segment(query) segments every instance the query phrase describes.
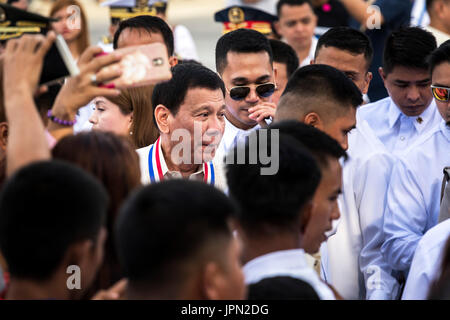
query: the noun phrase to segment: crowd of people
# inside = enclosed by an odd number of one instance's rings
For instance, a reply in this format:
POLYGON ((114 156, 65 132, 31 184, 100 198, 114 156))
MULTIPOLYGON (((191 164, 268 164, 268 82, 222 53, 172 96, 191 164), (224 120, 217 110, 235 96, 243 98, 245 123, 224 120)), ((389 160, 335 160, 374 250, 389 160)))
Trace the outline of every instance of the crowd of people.
POLYGON ((111 12, 109 43, 90 45, 86 14, 78 0, 55 0, 47 18, 27 12, 27 1, 10 0, 0 7, 11 28, 1 33, 0 89, 0 299, 80 299, 283 300, 347 300, 450 299, 450 7, 450 0, 378 0, 374 1, 354 0, 255 0, 227 1, 228 7, 214 16, 224 24, 224 33, 214 45, 215 71, 201 65, 189 29, 167 23, 167 1, 105 1, 111 12), (124 58, 118 49, 160 42, 166 49, 172 79, 155 84, 121 89, 105 85, 121 76, 121 70, 113 67, 124 58), (62 35, 80 72, 50 85, 42 85, 40 75, 53 67, 45 62, 57 35, 62 35), (429 25, 413 25, 420 5, 427 14, 429 25), (80 8, 78 28, 71 27, 71 6, 80 8), (23 28, 34 24, 39 30, 23 28))

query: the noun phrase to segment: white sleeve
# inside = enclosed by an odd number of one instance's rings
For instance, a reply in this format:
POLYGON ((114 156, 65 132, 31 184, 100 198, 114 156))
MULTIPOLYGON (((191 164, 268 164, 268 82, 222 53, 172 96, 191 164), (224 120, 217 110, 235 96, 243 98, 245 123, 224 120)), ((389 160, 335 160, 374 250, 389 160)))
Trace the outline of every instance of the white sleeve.
POLYGON ((386 203, 386 198, 389 181, 394 160, 392 156, 386 153, 378 153, 367 159, 355 172, 354 185, 355 201, 359 215, 363 243, 359 259, 360 265, 360 269, 364 277, 364 281, 366 289, 366 299, 371 300, 391 300, 397 298, 399 287, 397 280, 392 275, 392 270, 387 263, 381 253, 381 249, 384 239, 382 230, 383 228, 383 215, 386 203))

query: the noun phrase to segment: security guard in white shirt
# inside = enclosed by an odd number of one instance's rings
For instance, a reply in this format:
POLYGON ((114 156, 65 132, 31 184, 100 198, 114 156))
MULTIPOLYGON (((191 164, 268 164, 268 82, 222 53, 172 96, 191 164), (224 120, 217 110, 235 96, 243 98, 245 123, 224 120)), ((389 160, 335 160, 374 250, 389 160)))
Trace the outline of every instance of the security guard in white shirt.
POLYGON ((430 67, 432 78, 431 92, 433 93, 441 119, 438 129, 427 136, 413 149, 407 152, 394 166, 387 197, 387 205, 384 218, 384 227, 385 241, 381 249, 384 257, 392 268, 401 271, 406 278, 418 243, 425 232, 437 224, 440 207, 440 199, 443 168, 450 166, 450 101, 449 97, 450 89, 450 40, 439 47, 430 57, 430 67))
POLYGON ((430 132, 438 129, 441 118, 436 108, 429 88, 430 80, 426 58, 436 47, 436 40, 432 34, 418 27, 410 27, 393 32, 388 38, 386 43, 383 61, 384 66, 379 71, 389 95, 389 97, 362 107, 358 111, 360 117, 367 121, 388 151, 397 157, 430 132))

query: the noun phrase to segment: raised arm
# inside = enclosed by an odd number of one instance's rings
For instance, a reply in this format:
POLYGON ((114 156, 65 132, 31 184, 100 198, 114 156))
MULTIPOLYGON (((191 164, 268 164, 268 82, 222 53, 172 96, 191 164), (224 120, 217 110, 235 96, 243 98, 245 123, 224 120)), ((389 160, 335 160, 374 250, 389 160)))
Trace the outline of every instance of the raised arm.
POLYGON ((4 88, 5 109, 6 117, 9 124, 9 134, 7 148, 7 176, 9 176, 21 167, 35 161, 50 159, 50 154, 45 133, 45 129, 34 102, 33 96, 36 91, 43 64, 43 60, 45 55, 55 39, 55 34, 50 31, 46 37, 39 35, 26 35, 18 39, 9 40, 6 46, 4 57, 4 67, 3 71, 4 81, 3 90, 4 88))

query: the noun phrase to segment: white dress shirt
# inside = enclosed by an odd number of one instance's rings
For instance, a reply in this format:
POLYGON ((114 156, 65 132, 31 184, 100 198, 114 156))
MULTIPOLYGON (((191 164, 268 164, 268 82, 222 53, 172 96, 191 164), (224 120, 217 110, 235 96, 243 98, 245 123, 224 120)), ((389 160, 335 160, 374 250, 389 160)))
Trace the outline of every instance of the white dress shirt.
POLYGON ((274 252, 260 256, 248 262, 243 268, 245 279, 245 283, 248 285, 259 282, 264 279, 280 276, 287 276, 305 281, 312 286, 321 300, 335 300, 335 297, 331 289, 322 281, 320 279, 316 273, 306 262, 304 249, 293 249, 291 250, 284 250, 274 252))
MULTIPOLYGON (((152 146, 156 145, 156 141, 155 144, 150 145, 136 150, 139 156, 140 163, 141 177, 141 182, 143 185, 150 184, 151 182, 149 166, 149 154, 152 146)), ((162 148, 160 143, 156 151, 159 153, 159 156, 162 174, 165 179, 181 179, 182 177, 180 172, 173 171, 169 171, 165 159, 162 148)), ((214 167, 214 186, 223 191, 225 191, 227 188, 225 177, 222 164, 219 164, 214 161, 212 163, 214 167)), ((203 164, 199 171, 190 175, 189 179, 199 181, 203 181, 206 173, 204 170, 205 166, 203 164)), ((159 177, 155 180, 159 181, 159 177)), ((210 171, 208 174, 211 175, 210 171)))
POLYGON ((308 56, 303 60, 300 62, 300 66, 299 67, 310 65, 311 60, 313 60, 315 56, 316 47, 318 42, 318 39, 314 36, 313 35, 311 45, 308 56))
POLYGON ((435 280, 439 275, 442 259, 443 252, 446 244, 450 236, 450 220, 443 221, 445 222, 440 223, 425 233, 425 234, 419 242, 413 258, 410 270, 403 294, 402 299, 407 300, 423 300, 427 298, 428 293, 431 282, 435 280))
POLYGON ((261 128, 259 124, 250 129, 246 130, 240 129, 233 125, 230 121, 225 118, 225 127, 223 136, 221 141, 217 149, 215 159, 223 162, 224 158, 228 153, 236 144, 238 141, 242 142, 246 136, 250 135, 250 133, 261 128))
POLYGON ((192 60, 199 61, 199 58, 194 40, 190 32, 186 26, 182 25, 176 25, 173 30, 174 42, 174 50, 176 55, 182 59, 187 60, 192 60))
POLYGON ((417 244, 425 232, 437 224, 440 207, 440 197, 443 167, 450 165, 450 127, 446 126, 442 119, 438 130, 436 131, 397 161, 392 172, 387 198, 387 205, 384 216, 384 224, 383 228, 385 239, 381 249, 384 257, 392 268, 403 272, 407 275, 417 244))
POLYGON ((424 29, 432 33, 435 38, 436 38, 438 48, 442 43, 450 39, 450 35, 432 27, 428 25, 424 29))
POLYGON ((391 275, 391 270, 381 255, 380 250, 383 239, 380 235, 383 220, 382 215, 385 205, 387 188, 394 159, 386 150, 367 122, 357 116, 357 126, 349 135, 349 158, 343 165, 343 192, 338 201, 341 215, 337 229, 335 234, 329 237, 326 246, 322 246, 322 273, 325 280, 334 286, 339 293, 346 299, 393 299, 398 291, 398 283, 391 275))
POLYGON ((403 114, 400 109, 389 96, 376 102, 359 107, 357 112, 360 118, 367 121, 377 136, 381 141, 389 152, 396 156, 399 156, 411 147, 417 142, 419 137, 427 134, 437 129, 442 119, 437 109, 434 99, 425 111, 419 116, 413 117, 409 117, 403 114))

